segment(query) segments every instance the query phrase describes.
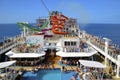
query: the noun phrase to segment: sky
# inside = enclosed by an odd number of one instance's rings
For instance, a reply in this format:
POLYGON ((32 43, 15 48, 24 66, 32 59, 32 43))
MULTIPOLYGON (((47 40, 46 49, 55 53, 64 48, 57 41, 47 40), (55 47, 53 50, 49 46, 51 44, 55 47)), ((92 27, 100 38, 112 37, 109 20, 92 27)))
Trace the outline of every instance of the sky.
MULTIPOLYGON (((120 24, 120 0, 43 0, 47 7, 48 7, 49 11, 59 11, 63 13, 65 15, 69 17, 78 19, 78 23, 81 23, 85 24, 90 23, 105 23, 120 24)), ((0 23, 9 23, 24 22, 35 23, 37 18, 40 17, 47 17, 48 15, 48 11, 46 9, 43 5, 41 1, 42 0, 0 0, 0 23)))

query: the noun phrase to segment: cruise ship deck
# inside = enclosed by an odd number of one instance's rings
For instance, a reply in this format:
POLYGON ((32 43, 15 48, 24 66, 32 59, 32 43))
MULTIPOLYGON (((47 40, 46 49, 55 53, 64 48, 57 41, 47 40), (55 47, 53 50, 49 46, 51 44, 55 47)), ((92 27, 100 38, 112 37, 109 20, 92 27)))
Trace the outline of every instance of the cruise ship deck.
MULTIPOLYGON (((48 74, 44 72, 48 70, 48 71, 52 77, 51 72, 55 72, 59 75, 58 77, 62 76, 63 77, 57 80, 65 80, 64 77, 68 75, 62 72, 69 72, 69 74, 67 78, 71 80, 77 80, 86 79, 85 75, 89 76, 89 80, 100 80, 109 78, 112 75, 117 77, 118 79, 120 75, 119 72, 120 65, 119 62, 119 49, 113 46, 115 45, 109 44, 110 40, 106 38, 101 38, 93 36, 89 34, 84 31, 80 30, 78 25, 77 24, 77 20, 73 18, 69 18, 65 16, 60 12, 56 11, 52 11, 48 18, 42 19, 44 18, 38 19, 37 20, 37 28, 31 26, 30 27, 28 23, 23 22, 19 22, 18 24, 20 31, 21 29, 21 33, 19 36, 10 39, 11 41, 3 44, 6 44, 2 46, 0 46, 0 52, 2 58, 2 56, 3 52, 5 57, 5 61, 10 61, 14 60, 15 61, 15 65, 11 67, 5 66, 1 68, 12 69, 16 70, 20 69, 21 74, 23 75, 22 78, 23 80, 27 80, 31 78, 30 77, 34 78, 35 76, 36 80, 43 78, 41 77, 44 77, 39 75, 42 74, 48 74), (108 76, 106 70, 108 65, 109 66, 110 66, 114 72, 108 76), (95 55, 101 59, 103 59, 104 64, 99 62, 97 61, 100 61, 96 59, 95 55), (77 78, 75 75, 76 71, 78 73, 77 78), (33 76, 32 72, 36 72, 33 76), (75 78, 76 79, 71 79, 71 78, 75 78)), ((9 72, 11 70, 5 70, 9 72)), ((41 79, 44 80, 49 80, 47 79, 41 79)))

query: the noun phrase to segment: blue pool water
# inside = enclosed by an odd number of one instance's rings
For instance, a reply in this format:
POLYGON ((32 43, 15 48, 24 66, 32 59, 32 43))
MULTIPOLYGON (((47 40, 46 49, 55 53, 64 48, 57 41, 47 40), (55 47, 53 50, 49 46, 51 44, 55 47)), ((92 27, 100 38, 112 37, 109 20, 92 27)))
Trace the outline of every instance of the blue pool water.
POLYGON ((23 74, 22 79, 23 80, 39 80, 37 76, 37 72, 25 72, 25 74, 23 74))
MULTIPOLYGON (((62 72, 61 80, 70 80, 70 78, 74 75, 74 71, 65 71, 67 72, 62 72)), ((77 76, 76 80, 80 80, 77 76)))
POLYGON ((41 70, 38 72, 38 76, 39 80, 61 80, 61 70, 60 69, 52 70, 48 69, 50 70, 41 70))
POLYGON ((39 71, 35 72, 25 72, 22 77, 22 80, 61 80, 61 70, 59 69, 40 69, 39 71))
MULTIPOLYGON (((39 71, 35 72, 25 72, 22 76, 22 80, 71 80, 69 79, 73 76, 74 72, 74 71, 61 72, 61 70, 59 69, 40 69, 39 71)), ((76 79, 79 80, 81 79, 76 79)))

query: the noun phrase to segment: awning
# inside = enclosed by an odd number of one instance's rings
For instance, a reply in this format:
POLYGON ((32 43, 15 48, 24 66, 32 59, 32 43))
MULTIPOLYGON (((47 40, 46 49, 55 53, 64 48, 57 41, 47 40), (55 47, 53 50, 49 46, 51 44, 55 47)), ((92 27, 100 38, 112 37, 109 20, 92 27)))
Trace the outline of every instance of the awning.
POLYGON ((102 63, 95 61, 82 60, 79 60, 80 64, 81 64, 88 67, 101 68, 105 68, 105 64, 104 66, 102 63))
POLYGON ((7 52, 9 53, 6 53, 7 56, 11 58, 34 58, 41 57, 45 55, 45 52, 37 53, 15 53, 11 51, 7 52))
POLYGON ((0 64, 0 68, 4 68, 9 66, 17 62, 15 61, 8 61, 6 62, 1 62, 0 64))
POLYGON ((65 52, 59 51, 55 54, 62 57, 89 57, 97 53, 97 51, 95 50, 90 51, 92 52, 65 52))
POLYGON ((96 53, 91 53, 91 54, 83 52, 76 53, 74 52, 70 53, 69 51, 69 53, 61 52, 60 53, 56 53, 56 55, 63 57, 89 57, 95 54, 96 53))

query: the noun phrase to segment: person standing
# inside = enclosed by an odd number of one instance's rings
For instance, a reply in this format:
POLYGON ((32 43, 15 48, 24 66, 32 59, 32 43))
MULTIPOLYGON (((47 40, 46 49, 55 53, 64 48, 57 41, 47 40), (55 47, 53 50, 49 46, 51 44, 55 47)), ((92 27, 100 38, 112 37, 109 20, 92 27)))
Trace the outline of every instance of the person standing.
POLYGON ((113 71, 111 66, 109 69, 110 78, 112 78, 112 71, 113 71))

